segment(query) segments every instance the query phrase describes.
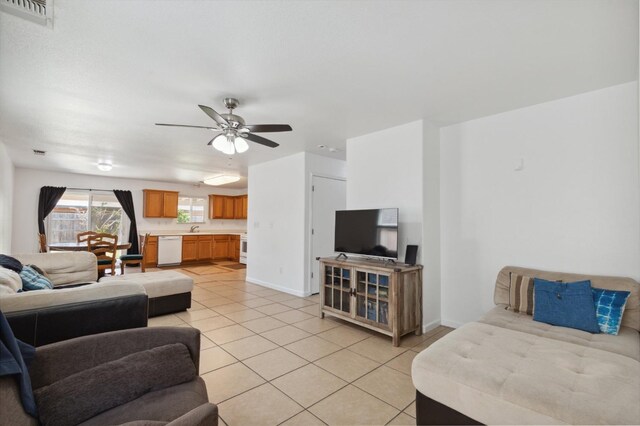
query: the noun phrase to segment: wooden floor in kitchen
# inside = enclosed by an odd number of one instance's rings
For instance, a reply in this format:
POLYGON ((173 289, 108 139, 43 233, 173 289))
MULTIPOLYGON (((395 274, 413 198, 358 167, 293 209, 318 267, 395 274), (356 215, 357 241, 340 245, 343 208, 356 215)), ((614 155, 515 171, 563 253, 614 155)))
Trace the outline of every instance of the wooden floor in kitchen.
POLYGON ((415 425, 415 391, 410 378, 411 363, 416 354, 449 332, 451 328, 439 327, 421 336, 409 335, 402 339, 400 347, 393 347, 390 338, 340 320, 318 317, 319 295, 301 298, 246 282, 244 269, 233 269, 223 263, 212 266, 198 266, 176 269, 194 278, 195 285, 192 295, 192 308, 185 312, 151 318, 148 326, 178 326, 199 328, 202 333, 200 365, 200 374, 206 382, 210 401, 218 405, 221 425, 317 425, 328 424, 371 425, 415 425))

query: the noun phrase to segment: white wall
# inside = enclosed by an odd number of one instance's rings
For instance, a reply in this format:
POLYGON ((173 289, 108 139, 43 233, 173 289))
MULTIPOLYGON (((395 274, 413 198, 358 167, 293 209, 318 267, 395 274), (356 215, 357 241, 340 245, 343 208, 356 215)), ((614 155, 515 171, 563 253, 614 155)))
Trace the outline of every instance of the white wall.
POLYGON ((498 270, 508 264, 545 269, 572 272, 621 275, 640 279, 640 228, 638 144, 638 98, 637 83, 633 82, 459 124, 441 129, 441 195, 442 315, 443 323, 455 326, 474 320, 493 307, 493 287, 498 270), (523 170, 515 172, 521 158, 525 164, 523 170))
POLYGON ((12 161, 8 154, 4 144, 0 142, 0 253, 12 253, 11 247, 12 231, 12 212, 14 177, 15 169, 12 161))
POLYGON ((417 244, 420 248, 418 255, 422 260, 423 182, 423 122, 420 120, 347 140, 347 209, 399 208, 399 217, 398 258, 404 260, 406 244, 417 244))
POLYGON ((311 175, 318 174, 326 176, 345 177, 345 162, 309 153, 302 152, 294 155, 249 167, 248 183, 249 187, 248 249, 247 280, 296 295, 305 296, 310 295, 310 208, 311 175))
POLYGON ((347 209, 399 207, 399 259, 403 262, 407 244, 419 245, 418 262, 424 265, 423 274, 423 329, 430 329, 440 324, 441 305, 440 299, 440 140, 439 128, 426 120, 420 120, 347 140, 347 209))
POLYGON ((440 235, 441 231, 440 212, 440 128, 424 119, 423 125, 423 234, 422 263, 424 267, 423 272, 423 323, 427 329, 439 325, 441 320, 441 242, 440 235))
MULTIPOLYGON (((137 226, 140 234, 146 231, 175 230, 189 231, 190 224, 178 224, 175 219, 143 218, 143 189, 159 189, 179 191, 181 195, 204 196, 211 194, 236 195, 247 192, 242 190, 233 190, 203 185, 197 187, 193 185, 139 180, 106 177, 100 176, 64 173, 30 169, 16 168, 14 182, 13 237, 12 253, 24 253, 37 251, 37 210, 40 187, 45 186, 57 186, 111 190, 113 189, 128 190, 132 192, 135 209, 137 226)), ((241 230, 246 229, 246 220, 216 220, 206 219, 205 223, 200 225, 200 229, 218 229, 241 230)))
POLYGON ((248 188, 249 204, 247 228, 248 236, 248 248, 247 281, 261 284, 297 295, 304 296, 305 244, 304 232, 305 228, 305 153, 299 153, 294 155, 248 167, 248 188))

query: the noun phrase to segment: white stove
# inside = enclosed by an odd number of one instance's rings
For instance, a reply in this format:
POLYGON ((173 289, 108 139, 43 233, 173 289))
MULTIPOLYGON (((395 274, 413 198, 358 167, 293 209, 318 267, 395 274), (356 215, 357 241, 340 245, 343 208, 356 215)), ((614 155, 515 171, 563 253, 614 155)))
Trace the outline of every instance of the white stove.
POLYGON ((243 264, 247 264, 247 235, 246 233, 241 235, 240 240, 240 249, 239 262, 243 264))

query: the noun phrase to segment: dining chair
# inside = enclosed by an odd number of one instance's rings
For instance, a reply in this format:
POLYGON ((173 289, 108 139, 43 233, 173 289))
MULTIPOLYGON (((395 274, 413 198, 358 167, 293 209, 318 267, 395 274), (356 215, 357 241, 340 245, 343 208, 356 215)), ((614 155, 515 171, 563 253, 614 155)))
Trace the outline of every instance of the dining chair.
POLYGON ((141 245, 141 254, 125 254, 120 256, 120 262, 121 274, 124 275, 124 271, 125 265, 136 264, 140 264, 141 272, 145 272, 146 244, 151 234, 146 233, 143 238, 141 245))
POLYGON ((90 236, 95 235, 98 233, 94 231, 85 231, 77 234, 77 242, 79 243, 87 241, 90 236))
POLYGON ((38 236, 39 248, 39 252, 42 253, 47 253, 48 251, 47 241, 46 236, 45 234, 39 233, 38 236))
POLYGON ((88 251, 92 252, 97 258, 97 264, 99 276, 104 276, 106 270, 110 268, 111 275, 115 275, 115 271, 117 256, 116 258, 118 239, 117 235, 115 235, 104 233, 97 233, 88 237, 87 244, 88 251))

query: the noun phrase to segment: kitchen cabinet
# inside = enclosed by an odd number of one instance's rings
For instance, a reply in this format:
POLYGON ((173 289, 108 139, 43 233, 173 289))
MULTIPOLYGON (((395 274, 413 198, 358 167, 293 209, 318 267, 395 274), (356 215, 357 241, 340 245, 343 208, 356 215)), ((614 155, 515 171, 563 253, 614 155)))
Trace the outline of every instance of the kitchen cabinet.
POLYGON ((234 202, 234 217, 237 219, 246 219, 248 210, 248 196, 246 195, 235 197, 234 202))
POLYGON ((198 251, 197 253, 198 245, 198 236, 182 236, 182 262, 194 261, 198 260, 198 251))
POLYGON ((227 196, 225 195, 209 194, 209 219, 246 219, 248 210, 248 195, 236 196, 227 196))
POLYGON ((198 260, 211 260, 213 257, 213 235, 207 235, 205 236, 198 236, 198 251, 197 249, 198 256, 198 260))
POLYGON ((209 219, 222 219, 224 215, 224 202, 225 196, 210 194, 209 197, 209 219))
POLYGON ((186 235, 182 237, 182 262, 187 262, 208 260, 212 260, 212 255, 213 239, 211 235, 204 235, 200 236, 192 235, 186 235))
POLYGON ((230 236, 229 245, 229 251, 228 256, 230 260, 237 262, 239 261, 240 251, 240 236, 238 235, 232 235, 230 236))
POLYGON ((214 235, 214 260, 225 260, 229 258, 229 235, 214 235))
POLYGON ((392 337, 393 346, 398 347, 400 336, 414 331, 416 335, 422 334, 422 265, 389 264, 376 261, 354 259, 340 260, 333 258, 320 258, 320 270, 321 288, 320 292, 321 316, 329 315, 351 322, 392 337))
POLYGON ((225 197, 224 198, 224 206, 223 219, 234 219, 235 217, 235 197, 227 196, 225 197))
POLYGON ((158 259, 158 240, 157 236, 150 236, 148 241, 144 243, 144 237, 142 234, 140 237, 142 243, 146 244, 145 261, 145 267, 156 267, 158 259))
POLYGON ((143 189, 143 217, 158 218, 177 218, 178 206, 178 192, 174 191, 165 191, 161 190, 143 189))

